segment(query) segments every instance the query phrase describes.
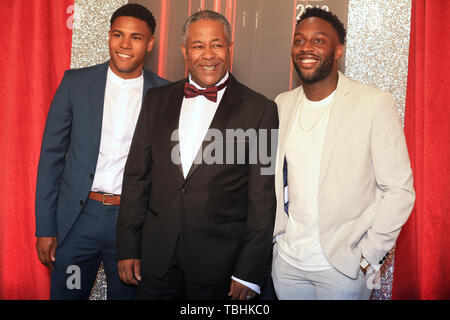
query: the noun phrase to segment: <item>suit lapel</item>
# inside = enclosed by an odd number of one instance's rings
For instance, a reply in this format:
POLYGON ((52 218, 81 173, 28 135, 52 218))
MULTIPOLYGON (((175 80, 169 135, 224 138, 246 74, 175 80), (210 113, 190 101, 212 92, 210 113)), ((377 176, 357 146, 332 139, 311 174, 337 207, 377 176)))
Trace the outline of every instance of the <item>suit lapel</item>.
POLYGON ((144 84, 143 88, 142 101, 144 101, 145 95, 148 89, 152 88, 153 87, 151 83, 150 79, 148 79, 148 75, 146 78, 146 74, 144 71, 144 84))
MULTIPOLYGON (((279 151, 277 154, 277 158, 276 163, 281 164, 281 169, 283 166, 285 155, 285 150, 288 138, 292 129, 292 125, 297 118, 296 113, 300 104, 301 100, 303 96, 303 88, 299 87, 295 94, 292 95, 287 105, 281 105, 280 108, 286 108, 285 114, 281 120, 285 122, 286 124, 280 122, 280 128, 284 127, 287 129, 280 132, 279 143, 279 151)), ((280 168, 280 166, 277 165, 277 168, 280 168)))
MULTIPOLYGON (((216 129, 222 132, 224 138, 225 136, 225 132, 228 124, 232 116, 235 112, 239 105, 241 100, 239 95, 238 84, 237 80, 230 74, 230 81, 220 102, 215 114, 209 127, 211 129, 216 129)), ((192 175, 198 168, 200 164, 199 161, 195 161, 192 165, 186 178, 187 181, 192 175)), ((202 145, 199 150, 197 154, 196 159, 201 159, 203 151, 210 142, 203 140, 202 145)))
POLYGON ((349 95, 350 92, 348 82, 349 80, 341 73, 339 73, 338 87, 337 85, 335 100, 331 110, 323 147, 323 152, 321 162, 319 184, 319 192, 323 183, 336 143, 338 137, 342 127, 342 124, 347 116, 348 110, 350 109, 351 103, 349 95))
MULTIPOLYGON (((176 82, 172 88, 173 91, 168 101, 167 109, 165 113, 167 123, 168 127, 169 152, 171 153, 178 144, 178 151, 180 147, 179 135, 176 136, 177 139, 172 139, 172 133, 176 130, 178 133, 179 125, 179 121, 181 109, 182 104, 184 95, 184 85, 187 79, 186 79, 176 82)), ((177 165, 183 179, 184 181, 184 176, 182 168, 181 161, 177 165)))
MULTIPOLYGON (((90 92, 90 106, 91 114, 89 115, 90 121, 90 135, 89 139, 91 146, 91 156, 94 164, 98 163, 97 162, 100 146, 101 135, 102 127, 102 122, 104 102, 106 86, 107 73, 108 67, 108 63, 103 63, 105 64, 101 65, 91 81, 90 92)), ((95 167, 92 169, 95 170, 95 167)))
POLYGON ((143 93, 142 101, 144 100, 147 90, 152 88, 160 86, 160 85, 156 80, 153 74, 149 71, 145 69, 143 69, 144 82, 143 93))

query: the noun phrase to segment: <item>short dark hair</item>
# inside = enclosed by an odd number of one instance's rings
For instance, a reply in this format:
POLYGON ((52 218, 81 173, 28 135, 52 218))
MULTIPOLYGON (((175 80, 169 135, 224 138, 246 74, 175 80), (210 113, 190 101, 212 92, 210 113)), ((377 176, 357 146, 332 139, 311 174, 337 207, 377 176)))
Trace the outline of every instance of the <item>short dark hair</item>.
POLYGON ((110 20, 111 27, 112 26, 116 18, 124 16, 133 17, 142 20, 146 22, 153 35, 156 28, 156 22, 154 17, 152 13, 145 7, 139 4, 133 3, 129 3, 117 9, 113 14, 110 20))
POLYGON ((331 12, 315 7, 311 8, 307 8, 301 16, 296 25, 296 27, 304 20, 311 17, 317 17, 322 19, 330 23, 336 31, 338 35, 341 44, 345 45, 346 41, 346 32, 345 28, 343 24, 336 15, 331 12))

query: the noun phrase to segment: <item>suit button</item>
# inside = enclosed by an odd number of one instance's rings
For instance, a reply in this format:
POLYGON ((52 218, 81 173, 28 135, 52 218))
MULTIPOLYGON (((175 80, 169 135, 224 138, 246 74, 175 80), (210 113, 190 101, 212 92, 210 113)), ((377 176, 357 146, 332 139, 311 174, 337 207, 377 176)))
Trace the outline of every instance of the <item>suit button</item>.
POLYGON ((94 174, 91 173, 90 175, 90 179, 93 180, 94 178, 94 174))
POLYGON ((80 200, 80 205, 83 206, 84 205, 84 201, 82 200, 80 200))
POLYGON ((181 190, 181 194, 183 195, 186 194, 187 191, 185 187, 184 186, 181 190))
POLYGON ((380 259, 379 264, 382 265, 383 263, 382 259, 381 261, 380 259))

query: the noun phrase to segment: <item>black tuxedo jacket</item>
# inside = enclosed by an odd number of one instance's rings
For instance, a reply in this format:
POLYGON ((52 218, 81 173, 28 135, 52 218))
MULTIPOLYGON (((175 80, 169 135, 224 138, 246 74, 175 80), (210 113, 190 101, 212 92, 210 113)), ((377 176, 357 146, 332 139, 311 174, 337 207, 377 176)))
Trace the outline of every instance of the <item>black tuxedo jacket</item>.
MULTIPOLYGON (((232 139, 233 146, 244 148, 246 156, 243 164, 233 163, 193 164, 185 180, 180 165, 170 159, 178 143, 172 140, 172 133, 178 128, 185 79, 147 92, 138 121, 125 169, 120 210, 117 227, 119 260, 135 258, 141 259, 141 275, 156 278, 162 278, 168 270, 178 239, 179 251, 186 280, 194 284, 207 285, 223 284, 229 282, 232 274, 240 279, 262 285, 270 255, 276 205, 273 175, 261 175, 261 168, 270 166, 262 164, 259 157, 256 163, 248 156, 253 145, 252 139, 232 139)), ((226 135, 226 129, 269 129, 278 129, 278 117, 276 104, 241 84, 230 74, 230 81, 210 126, 226 135)), ((208 146, 208 142, 204 141, 202 149, 208 146)), ((276 148, 268 149, 275 154, 276 148)), ((225 163, 226 154, 224 150, 223 157, 225 163)), ((272 140, 269 135, 267 145, 272 140)))

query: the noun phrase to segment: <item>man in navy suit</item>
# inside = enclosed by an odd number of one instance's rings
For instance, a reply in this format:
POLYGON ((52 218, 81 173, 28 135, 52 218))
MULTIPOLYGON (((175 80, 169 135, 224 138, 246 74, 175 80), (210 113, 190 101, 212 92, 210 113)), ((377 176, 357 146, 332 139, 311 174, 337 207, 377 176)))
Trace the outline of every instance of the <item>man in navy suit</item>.
POLYGON ((116 256, 116 228, 124 168, 143 97, 147 89, 163 85, 169 82, 148 71, 143 69, 145 55, 152 50, 154 42, 155 20, 151 12, 141 5, 127 4, 116 11, 111 18, 111 29, 109 33, 110 62, 82 69, 66 71, 50 107, 44 132, 39 164, 36 191, 36 247, 40 261, 52 270, 50 299, 88 299, 101 261, 104 265, 108 288, 107 293, 108 299, 131 299, 135 297, 135 287, 122 283, 118 275, 116 256))

